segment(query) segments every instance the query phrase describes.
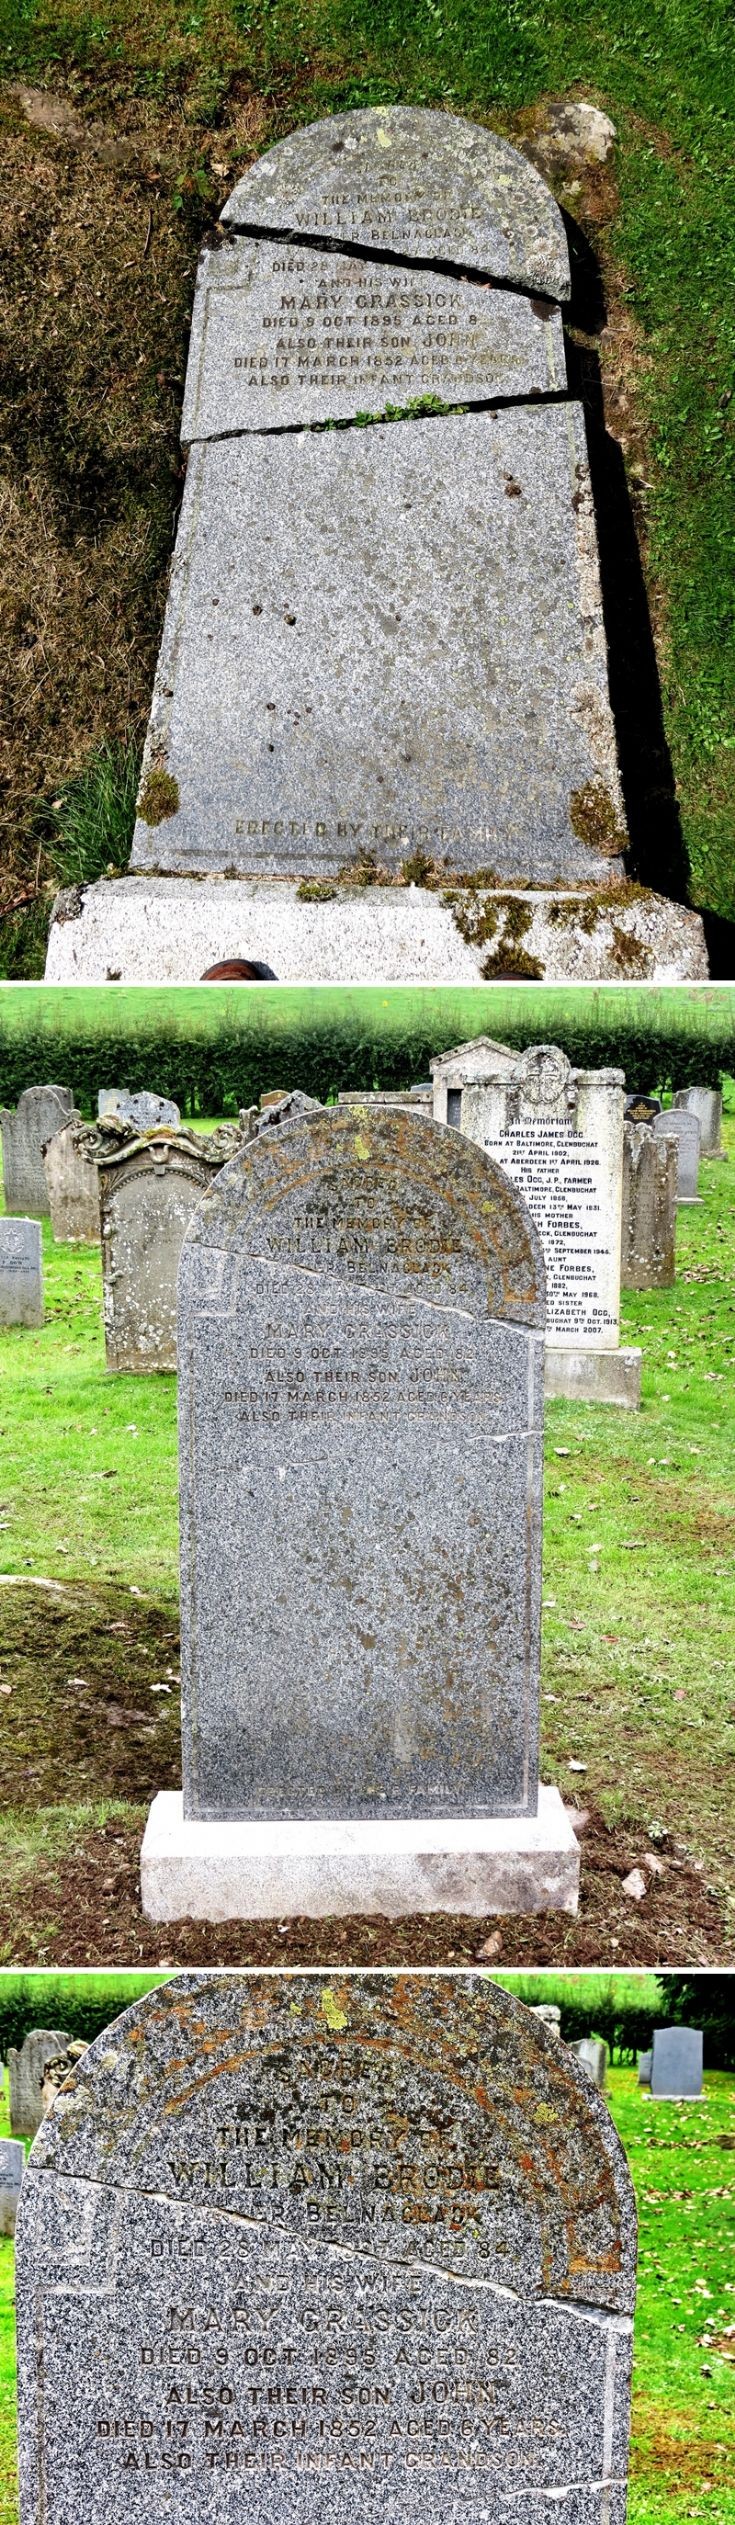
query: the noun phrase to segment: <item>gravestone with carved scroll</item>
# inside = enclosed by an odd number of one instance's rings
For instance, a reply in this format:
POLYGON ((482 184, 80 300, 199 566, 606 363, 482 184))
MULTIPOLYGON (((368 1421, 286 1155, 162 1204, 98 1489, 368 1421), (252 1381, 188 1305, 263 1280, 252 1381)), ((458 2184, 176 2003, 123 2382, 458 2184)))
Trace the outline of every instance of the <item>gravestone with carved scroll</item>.
POLYGON ((626 826, 609 691, 594 512, 583 409, 568 393, 562 318, 572 286, 564 219, 542 174, 502 137, 445 112, 389 105, 339 114, 284 138, 240 177, 198 267, 182 423, 188 465, 144 759, 130 876, 63 902, 55 925, 48 975, 82 978, 84 960, 126 980, 197 979, 222 957, 260 959, 283 981, 472 981, 486 968, 488 944, 501 969, 596 978, 606 970, 707 976, 700 918, 624 885, 626 826))
POLYGON ((92 2044, 48 2116, 30 2154, 21 2194, 16 2245, 21 2525, 63 2525, 78 2515, 125 2525, 322 2525, 326 2514, 362 2525, 421 2525, 505 2517, 530 2525, 548 2513, 573 2525, 625 2525, 636 2248, 635 2198, 623 2151, 603 2098, 565 2047, 551 2040, 526 2009, 480 1973, 185 1973, 146 1995, 92 2044))
POLYGON ((142 1856, 143 1906, 152 1917, 576 1907, 579 1857, 557 1790, 538 1787, 538 1743, 544 1272, 539 1240, 523 1199, 481 1152, 417 1113, 354 1105, 307 1112, 256 1139, 224 1169, 198 1206, 182 1247, 178 1299, 182 1657, 183 1797, 162 1792, 151 1809, 142 1856))
POLYGON ((637 1407, 640 1400, 641 1350, 619 1347, 623 1162, 624 1077, 620 1070, 575 1070, 560 1047, 544 1043, 519 1053, 480 1037, 432 1061, 435 1115, 474 1139, 521 1189, 541 1237, 547 1276, 546 1394, 637 1407))

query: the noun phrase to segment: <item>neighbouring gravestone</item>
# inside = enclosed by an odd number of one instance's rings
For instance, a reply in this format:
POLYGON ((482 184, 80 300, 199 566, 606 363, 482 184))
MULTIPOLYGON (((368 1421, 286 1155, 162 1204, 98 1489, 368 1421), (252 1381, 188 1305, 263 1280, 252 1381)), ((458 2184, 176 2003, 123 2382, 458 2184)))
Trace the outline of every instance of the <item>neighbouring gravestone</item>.
POLYGON ((674 1096, 674 1109, 687 1111, 695 1115, 700 1125, 700 1157, 708 1159, 725 1159, 726 1153, 721 1144, 722 1106, 722 1092, 711 1088, 694 1086, 682 1091, 677 1091, 674 1096))
POLYGON ((553 2003, 541 2003, 531 2008, 530 2013, 539 2019, 545 2026, 551 2037, 556 2040, 561 2040, 561 2008, 553 2003))
POLYGON ((624 1122, 623 1185, 621 1253, 621 1286, 633 1290, 673 1286, 675 1278, 675 1254, 678 1151, 674 1135, 658 1136, 647 1122, 624 1122))
POLYGON ((146 1091, 131 1093, 126 1090, 99 1090, 98 1097, 98 1115, 100 1119, 111 1117, 130 1124, 140 1133, 161 1127, 177 1128, 180 1123, 180 1110, 173 1101, 146 1091))
POLYGON ((184 1234, 204 1190, 238 1141, 235 1127, 210 1135, 160 1130, 127 1140, 106 1153, 102 1126, 98 1159, 106 1358, 110 1371, 143 1374, 177 1369, 176 1291, 178 1265, 184 1234))
POLYGON ((37 2131, 43 2118, 42 2085, 47 2063, 61 2052, 69 2042, 68 2034, 57 2030, 33 2029, 27 2034, 20 2049, 9 2049, 8 2060, 11 2132, 31 2136, 37 2131))
POLYGON ((364 1104, 370 1110, 400 1110, 422 1114, 431 1118, 433 1109, 433 1095, 431 1081, 403 1091, 377 1091, 366 1093, 360 1090, 339 1091, 338 1102, 340 1106, 364 1104))
POLYGON ((14 1110, 5 1108, 0 1112, 2 1135, 4 1202, 6 1212, 37 1217, 49 1216, 49 1198, 43 1163, 43 1151, 48 1142, 74 1112, 72 1092, 62 1085, 33 1086, 23 1091, 14 1110))
POLYGON ((44 1301, 41 1228, 37 1218, 0 1217, 0 1327, 22 1326, 38 1330, 44 1321, 44 1301))
POLYGON ((39 2134, 25 2171, 16 2247, 21 2525, 64 2525, 80 2512, 113 2525, 237 2525, 315 2525, 344 2489, 352 2515, 410 2525, 430 2507, 434 2525, 507 2514, 522 2525, 559 2512, 573 2525, 625 2525, 637 2222, 630 2174, 607 2107, 564 2048, 549 2041, 524 2008, 480 1974, 186 1974, 150 1993, 98 2038, 39 2134))
POLYGON ((660 2097, 701 2097, 703 2089, 703 2036, 701 2030, 678 2025, 654 2030, 650 2082, 652 2095, 660 2097))
POLYGON ((652 2056, 652 2050, 647 2050, 638 2055, 638 2085, 650 2088, 651 2080, 652 2056))
POLYGON ((0 2138, 0 2237, 14 2237, 18 2205, 25 2164, 25 2154, 20 2140, 0 2138))
POLYGON ((100 1238, 99 1183, 97 1165, 86 1149, 87 1127, 79 1113, 74 1113, 46 1146, 43 1159, 53 1234, 56 1242, 98 1243, 100 1238))
POLYGON ((579 2062, 581 2067, 600 2091, 605 2089, 608 2055, 607 2046, 601 2038, 585 2037, 567 2046, 579 2062))
POLYGON ((577 1907, 578 1850, 557 1791, 537 1788, 544 1272, 538 1239, 521 1197, 480 1152, 417 1115, 360 1106, 312 1112, 277 1132, 261 1131, 204 1195, 181 1250, 178 1315, 184 1797, 165 1792, 153 1802, 142 1854, 143 1903, 151 1918, 198 1917, 577 1907))
POLYGON ((634 1091, 625 1098, 624 1119, 633 1123, 651 1125, 662 1110, 661 1101, 657 1097, 634 1091))
POLYGON ((698 1176, 700 1156, 700 1125, 696 1114, 673 1107, 661 1113, 654 1121, 653 1130, 658 1137, 673 1137, 677 1143, 677 1202, 679 1206, 693 1206, 698 1200, 698 1176))
POLYGON ((637 1408, 640 1400, 641 1350, 619 1348, 623 1153, 624 1074, 616 1070, 574 1070, 560 1047, 545 1043, 520 1053, 481 1037, 433 1060, 434 1114, 480 1145, 521 1189, 540 1234, 547 1271, 546 1393, 637 1408))

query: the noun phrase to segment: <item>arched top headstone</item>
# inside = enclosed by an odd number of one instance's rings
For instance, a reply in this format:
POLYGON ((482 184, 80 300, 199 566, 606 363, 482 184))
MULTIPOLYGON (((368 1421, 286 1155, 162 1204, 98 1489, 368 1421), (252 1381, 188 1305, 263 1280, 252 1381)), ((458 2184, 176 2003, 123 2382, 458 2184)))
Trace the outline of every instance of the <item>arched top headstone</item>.
MULTIPOLYGON (((276 2249, 285 2275, 294 2247, 349 2248, 350 2261, 432 2268, 531 2301, 550 2298, 628 2314, 635 2300, 635 2209, 627 2163, 606 2106, 576 2061, 521 2004, 481 1974, 273 1972, 185 1973, 142 1998, 89 2047, 42 2125, 28 2164, 38 2192, 71 2177, 82 2207, 85 2186, 121 2200, 120 2243, 148 2206, 212 2218, 210 2268, 217 2268, 216 2231, 276 2249)), ((148 2336, 159 2285, 154 2261, 140 2318, 148 2336)), ((23 2258, 32 2252, 30 2219, 19 2240, 23 2258)))
POLYGON ((376 1109, 368 1104, 315 1111, 274 1135, 264 1134, 229 1163, 206 1193, 191 1222, 182 1251, 181 1272, 187 1284, 215 1292, 215 1256, 219 1258, 219 1288, 224 1306, 245 1259, 279 1262, 380 1290, 394 1298, 413 1298, 530 1328, 543 1326, 546 1305, 541 1243, 521 1193, 480 1150, 418 1114, 376 1109))
POLYGON ((569 258, 561 211, 541 174, 504 139, 459 117, 434 110, 391 105, 334 116, 292 133, 256 162, 235 187, 221 214, 225 227, 280 232, 305 239, 350 243, 409 260, 458 264, 502 282, 562 301, 570 296, 569 258))

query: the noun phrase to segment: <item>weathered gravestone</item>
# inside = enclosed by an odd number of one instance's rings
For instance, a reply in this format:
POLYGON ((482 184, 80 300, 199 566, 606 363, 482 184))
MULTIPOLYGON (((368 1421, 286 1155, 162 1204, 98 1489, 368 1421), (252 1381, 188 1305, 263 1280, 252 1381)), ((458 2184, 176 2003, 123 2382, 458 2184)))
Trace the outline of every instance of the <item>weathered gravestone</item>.
POLYGON ((98 1243, 100 1238, 99 1181, 96 1161, 88 1153, 85 1145, 87 1127, 79 1113, 73 1113, 71 1117, 47 1144, 43 1159, 53 1234, 56 1242, 98 1243))
POLYGON ((62 1085, 33 1086, 23 1091, 14 1110, 5 1108, 0 1112, 2 1134, 4 1201, 6 1212, 41 1217, 49 1215, 49 1198, 43 1162, 43 1151, 48 1142, 74 1112, 72 1092, 62 1085))
POLYGON ((723 1160, 727 1154, 721 1144, 722 1110, 722 1092, 711 1088, 694 1086, 674 1094, 674 1109, 687 1111, 695 1115, 700 1124, 700 1158, 723 1160))
POLYGON ((13 2238, 15 2231, 18 2205, 25 2164, 25 2154, 20 2140, 0 2138, 0 2236, 13 2238))
POLYGON ((177 1362, 176 1297, 178 1263, 184 1234, 203 1191, 230 1152, 237 1132, 208 1135, 160 1130, 141 1139, 135 1138, 98 1157, 103 1277, 103 1303, 107 1367, 114 1372, 150 1373, 175 1370, 177 1362))
POLYGON ((180 1123, 180 1110, 174 1101, 146 1091, 132 1093, 124 1089, 100 1090, 98 1096, 98 1118, 112 1117, 131 1124, 140 1134, 159 1127, 177 1128, 180 1123))
POLYGON ((10 2126, 13 2133, 32 2136, 38 2129, 43 2118, 42 2087, 46 2064, 64 2049, 69 2040, 68 2033, 56 2030, 32 2029, 27 2035, 20 2049, 10 2049, 8 2055, 10 2103, 10 2126))
POLYGON ((277 144, 237 184, 197 276, 182 426, 189 459, 141 782, 130 877, 63 901, 53 927, 48 974, 80 978, 84 969, 148 979, 153 938, 167 979, 194 979, 220 959, 259 957, 284 980, 473 980, 484 971, 493 897, 497 937, 526 934, 522 970, 595 977, 630 954, 651 978, 708 972, 700 918, 658 897, 622 892, 626 828, 609 695, 594 516, 582 405, 568 399, 561 312, 571 290, 564 221, 543 176, 505 140, 445 112, 387 106, 334 116, 277 144), (488 900, 481 914, 465 883, 483 877, 488 900))
POLYGON ((581 2067, 597 2088, 601 2091, 605 2089, 608 2055, 607 2046, 601 2038, 586 2037, 572 2043, 568 2047, 578 2061, 581 2067))
POLYGON ((16 1325, 39 1329, 44 1319, 44 1304, 41 1229, 37 1218, 0 1217, 0 1327, 16 1325))
POLYGON ((542 1239, 547 1281, 546 1352, 546 1394, 639 1407, 641 1352, 619 1347, 624 1095, 622 1071, 573 1069, 562 1049, 546 1043, 519 1053, 484 1037, 433 1059, 434 1113, 481 1146, 521 1189, 542 1239))
POLYGON ((433 1095, 431 1081, 403 1091, 375 1091, 366 1093, 360 1090, 339 1091, 338 1105, 364 1105, 370 1110, 399 1110, 422 1113, 431 1119, 433 1108, 433 1095))
POLYGON ((652 2095, 662 2097, 701 2097, 703 2087, 703 2036, 701 2030, 678 2025, 654 2030, 650 2082, 652 2095))
POLYGON ((183 1796, 160 1794, 150 1813, 142 1856, 143 1908, 155 1918, 464 1910, 576 1908, 579 1852, 557 1790, 538 1787, 544 1264, 524 1201, 482 1154, 419 1116, 360 1107, 314 1112, 275 1133, 264 1131, 226 1168, 199 1205, 181 1251, 178 1312, 181 1557, 183 1796))
POLYGON ((81 2513, 110 2525, 288 2525, 318 2525, 346 2497, 355 2525, 413 2525, 430 2510, 434 2525, 509 2515, 519 2525, 558 2513, 571 2525, 625 2525, 636 2249, 635 2197, 621 2146, 604 2102, 562 2047, 549 2041, 521 2005, 478 1974, 185 1974, 137 2003, 96 2041, 33 2146, 22 2191, 16 2250, 21 2525, 64 2525, 81 2513))
POLYGON ((627 1289, 642 1290, 653 1287, 668 1287, 674 1285, 678 1151, 674 1135, 659 1136, 646 1122, 625 1121, 624 1132, 621 1261, 621 1286, 627 1289))
POLYGON ((658 1137, 673 1137, 677 1142, 677 1201, 679 1206, 693 1206, 698 1200, 698 1175, 700 1156, 700 1126, 698 1118, 691 1112, 672 1107, 660 1114, 654 1121, 653 1130, 658 1137))
POLYGON ((561 2008, 553 2003, 539 2003, 531 2008, 530 2013, 541 2021, 552 2039, 561 2041, 561 2008))
POLYGON ((638 2054, 638 2086, 651 2087, 652 2050, 648 2050, 638 2054))

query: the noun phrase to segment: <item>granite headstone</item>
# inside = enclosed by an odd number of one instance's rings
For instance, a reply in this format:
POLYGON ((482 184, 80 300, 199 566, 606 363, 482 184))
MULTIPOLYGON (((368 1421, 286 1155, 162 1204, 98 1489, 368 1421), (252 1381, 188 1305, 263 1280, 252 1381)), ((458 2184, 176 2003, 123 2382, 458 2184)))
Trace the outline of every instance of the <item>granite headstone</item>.
POLYGON ((570 2525, 624 2525, 636 2249, 634 2191, 607 2106, 564 2049, 548 2039, 523 2007, 480 1974, 186 1974, 150 1993, 98 2038, 39 2133, 26 2170, 18 2219, 16 2265, 21 2525, 65 2525, 78 2515, 128 2525, 317 2525, 347 2502, 357 2525, 417 2525, 430 2508, 434 2525, 507 2514, 519 2525, 559 2512, 570 2525))
POLYGON ((86 1126, 81 1116, 75 1113, 47 1144, 43 1159, 54 1239, 60 1243, 98 1243, 100 1238, 99 1183, 96 1162, 85 1149, 86 1126))
POLYGON ((704 1159, 722 1159, 725 1155, 721 1142, 722 1114, 722 1092, 712 1088, 694 1086, 674 1093, 674 1109, 687 1111, 695 1115, 700 1125, 700 1156, 704 1159))
POLYGON ((655 1133, 648 1122, 624 1122, 623 1187, 621 1253, 621 1287, 636 1290, 674 1285, 678 1154, 675 1136, 655 1133))
POLYGON ((38 1329, 44 1321, 43 1273, 41 1229, 38 1219, 3 1215, 0 1219, 0 1327, 21 1326, 38 1329))
POLYGON ((703 2036, 701 2030, 677 2025, 654 2030, 650 2082, 652 2095, 660 2097, 700 2097, 703 2089, 703 2036))
POLYGON ((34 2135, 43 2119, 42 2084, 47 2063, 61 2052, 68 2043, 69 2037, 65 2031, 33 2028, 26 2036, 20 2049, 10 2048, 8 2055, 10 2110, 10 2125, 12 2133, 27 2136, 34 2135))
POLYGON ((6 1212, 37 1217, 49 1216, 49 1198, 43 1162, 43 1151, 48 1142, 74 1112, 72 1092, 64 1086, 51 1085, 30 1087, 22 1092, 16 1109, 3 1108, 0 1114, 2 1134, 4 1201, 6 1212))
POLYGON ((524 1201, 482 1154, 418 1116, 357 1106, 315 1112, 278 1134, 264 1133, 224 1170, 197 1210, 182 1248, 179 1281, 179 1368, 184 1812, 198 1817, 523 1815, 536 1812, 544 1266, 524 1201))
POLYGON ((605 2089, 608 2056, 607 2045, 602 2039, 588 2036, 570 2044, 568 2048, 572 2051, 585 2073, 600 2091, 605 2089))
POLYGON ((131 1124, 140 1133, 161 1127, 179 1127, 181 1111, 174 1101, 147 1091, 131 1092, 124 1089, 100 1090, 98 1096, 98 1118, 112 1117, 131 1124))
POLYGON ((20 2140, 0 2138, 0 2237, 14 2238, 20 2190, 25 2166, 25 2153, 20 2140))
POLYGON ((698 1200, 698 1177, 701 1137, 699 1120, 693 1112, 674 1107, 661 1112, 653 1124, 654 1133, 660 1137, 673 1137, 677 1142, 677 1201, 679 1206, 692 1205, 698 1200))
POLYGON ((651 2082, 652 2056, 652 2050, 646 2050, 638 2054, 638 2082, 639 2086, 650 2088, 651 2082))
POLYGON ((222 1163, 222 1150, 217 1135, 152 1131, 144 1138, 136 1138, 98 1160, 102 1250, 104 1323, 107 1367, 114 1372, 150 1373, 175 1370, 177 1362, 176 1299, 178 1263, 184 1234, 205 1188, 222 1163))

